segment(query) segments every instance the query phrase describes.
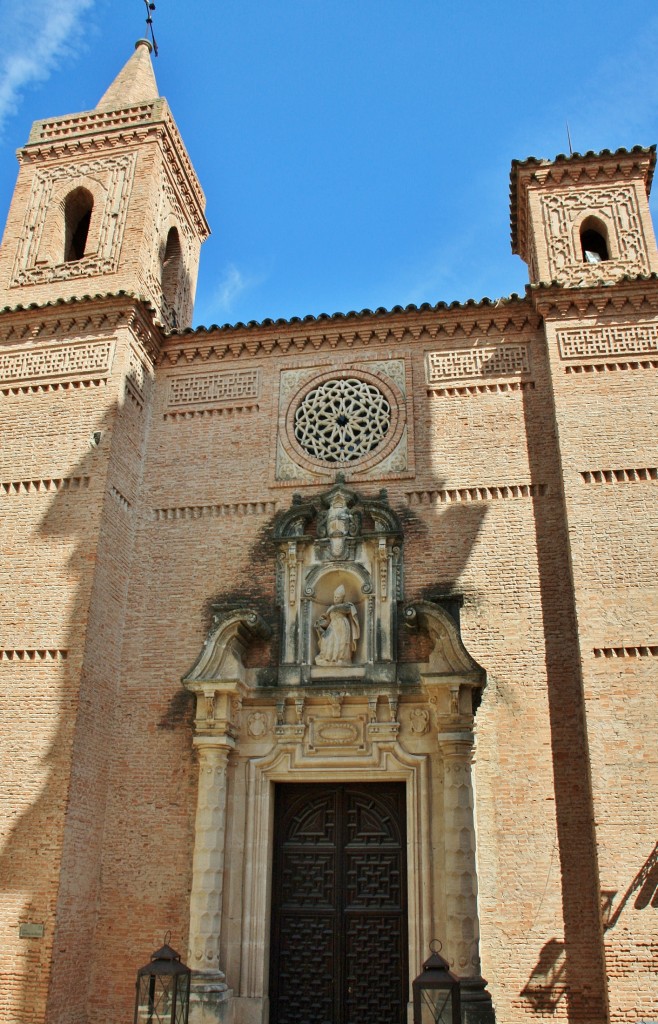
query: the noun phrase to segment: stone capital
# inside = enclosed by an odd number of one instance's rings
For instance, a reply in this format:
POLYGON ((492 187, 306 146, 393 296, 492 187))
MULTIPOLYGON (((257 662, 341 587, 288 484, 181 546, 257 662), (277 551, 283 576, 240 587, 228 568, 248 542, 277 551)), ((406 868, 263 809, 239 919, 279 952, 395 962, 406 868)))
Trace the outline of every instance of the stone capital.
POLYGON ((437 739, 442 755, 446 758, 461 760, 470 762, 472 758, 474 743, 474 732, 470 731, 452 731, 438 732, 437 739))

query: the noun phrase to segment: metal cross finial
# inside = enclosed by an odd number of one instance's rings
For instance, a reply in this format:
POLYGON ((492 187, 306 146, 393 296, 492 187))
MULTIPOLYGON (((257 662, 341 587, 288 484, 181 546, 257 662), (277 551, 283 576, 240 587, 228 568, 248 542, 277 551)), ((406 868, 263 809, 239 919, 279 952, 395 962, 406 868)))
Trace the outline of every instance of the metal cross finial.
POLYGON ((154 33, 153 24, 152 12, 155 11, 155 4, 149 0, 144 0, 147 15, 146 18, 147 30, 150 34, 152 42, 154 55, 158 57, 158 48, 154 33))

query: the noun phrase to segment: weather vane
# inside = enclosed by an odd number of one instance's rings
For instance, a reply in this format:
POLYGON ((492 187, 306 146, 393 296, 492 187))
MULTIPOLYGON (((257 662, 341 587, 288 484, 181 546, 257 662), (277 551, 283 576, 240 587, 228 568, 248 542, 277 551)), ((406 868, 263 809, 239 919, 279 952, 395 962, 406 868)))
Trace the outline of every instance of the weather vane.
POLYGON ((154 33, 152 13, 156 8, 155 3, 144 0, 147 16, 146 18, 147 30, 150 34, 152 42, 154 55, 158 57, 158 48, 154 33))

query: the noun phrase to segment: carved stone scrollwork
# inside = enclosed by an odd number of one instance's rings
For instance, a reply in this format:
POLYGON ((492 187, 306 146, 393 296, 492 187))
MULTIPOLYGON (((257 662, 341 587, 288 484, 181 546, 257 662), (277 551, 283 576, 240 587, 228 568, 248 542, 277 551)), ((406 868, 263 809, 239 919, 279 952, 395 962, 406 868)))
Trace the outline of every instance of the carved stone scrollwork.
POLYGON ((291 604, 295 604, 297 597, 298 557, 297 554, 297 545, 295 541, 290 541, 288 547, 286 563, 288 567, 288 591, 289 597, 288 599, 291 604))
POLYGON ((243 682, 245 673, 244 658, 248 644, 258 637, 267 638, 271 637, 271 628, 254 609, 237 609, 222 615, 216 615, 201 653, 191 670, 183 679, 183 683, 190 689, 197 691, 197 684, 218 680, 226 681, 233 680, 243 682))
POLYGON ((452 617, 440 606, 431 602, 420 601, 406 607, 404 611, 404 622, 409 629, 420 629, 428 633, 434 644, 425 674, 452 676, 456 675, 465 676, 475 685, 483 687, 486 675, 468 653, 462 641, 457 625, 452 617))

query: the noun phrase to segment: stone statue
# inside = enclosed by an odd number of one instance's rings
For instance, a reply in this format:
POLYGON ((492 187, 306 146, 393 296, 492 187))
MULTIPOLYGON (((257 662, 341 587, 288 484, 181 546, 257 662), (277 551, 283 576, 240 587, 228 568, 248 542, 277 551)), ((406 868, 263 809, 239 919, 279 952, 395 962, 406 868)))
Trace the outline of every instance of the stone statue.
POLYGON ((355 605, 345 601, 345 587, 341 584, 336 589, 333 596, 334 603, 328 607, 326 611, 314 624, 319 640, 319 652, 314 662, 319 666, 349 666, 352 662, 352 657, 357 645, 357 641, 360 636, 360 629, 355 605))

